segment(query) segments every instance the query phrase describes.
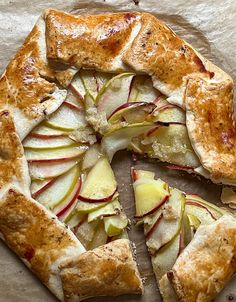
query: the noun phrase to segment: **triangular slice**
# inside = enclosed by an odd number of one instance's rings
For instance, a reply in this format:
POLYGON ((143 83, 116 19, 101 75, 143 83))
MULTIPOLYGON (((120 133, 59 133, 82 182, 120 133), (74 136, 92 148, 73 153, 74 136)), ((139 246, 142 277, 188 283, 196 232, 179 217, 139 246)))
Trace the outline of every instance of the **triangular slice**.
MULTIPOLYGON (((223 232, 217 235, 216 228, 216 224, 223 225, 220 221, 229 220, 234 220, 236 225, 236 219, 225 210, 218 207, 206 201, 199 196, 191 194, 187 194, 176 189, 169 187, 168 184, 159 179, 155 181, 153 172, 140 170, 136 170, 132 168, 131 173, 135 195, 136 207, 149 208, 153 208, 153 210, 138 216, 138 222, 144 223, 144 231, 146 238, 146 242, 151 258, 153 269, 164 301, 177 301, 174 296, 174 291, 167 277, 171 280, 178 296, 181 301, 198 301, 196 292, 193 299, 189 300, 191 288, 196 289, 200 291, 207 288, 207 284, 212 287, 211 271, 208 272, 209 280, 203 276, 211 265, 213 275, 217 276, 217 265, 223 265, 224 260, 215 265, 213 264, 216 257, 215 248, 217 240, 222 240, 223 232), (164 202, 159 206, 153 205, 153 201, 150 196, 157 196, 157 190, 162 197, 164 187, 169 194, 164 202), (204 280, 205 284, 198 284, 198 272, 199 268, 204 274, 200 277, 204 280), (206 243, 202 243, 200 234, 206 232, 208 232, 208 240, 205 235, 206 243), (196 256, 188 254, 193 247, 196 251, 196 256), (141 190, 144 184, 149 184, 149 190, 141 190), (198 262, 205 265, 198 267, 196 257, 198 257, 198 262), (211 260, 211 248, 214 254, 211 260), (189 276, 185 276, 185 272, 188 272, 189 276), (206 256, 201 250, 205 250, 206 256), (186 293, 183 291, 186 285, 186 293), (210 229, 214 230, 211 235, 210 229), (201 231, 197 232, 200 226, 201 231), (194 266, 190 267, 193 261, 194 266), (188 282, 188 277, 192 283, 188 282), (186 298, 182 300, 182 295, 186 298)), ((231 228, 232 236, 226 232, 225 237, 231 246, 229 248, 229 253, 226 258, 235 257, 236 252, 234 247, 232 251, 232 244, 236 237, 236 228, 231 228)), ((227 278, 232 276, 232 271, 236 271, 236 265, 228 270, 224 268, 227 278)), ((217 291, 216 289, 212 288, 212 294, 209 292, 209 297, 213 298, 217 291)), ((219 289, 223 287, 227 280, 220 280, 219 289)), ((219 273, 220 278, 223 279, 223 273, 219 273)), ((156 198, 156 204, 159 205, 158 198, 156 198)), ((209 301, 212 299, 207 299, 203 301, 209 301)), ((225 242, 221 244, 226 246, 225 242)))

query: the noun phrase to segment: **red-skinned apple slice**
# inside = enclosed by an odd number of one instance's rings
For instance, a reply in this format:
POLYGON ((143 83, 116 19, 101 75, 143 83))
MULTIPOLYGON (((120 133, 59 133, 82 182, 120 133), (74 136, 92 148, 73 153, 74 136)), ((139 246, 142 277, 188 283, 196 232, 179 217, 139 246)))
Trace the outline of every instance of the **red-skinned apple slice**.
POLYGON ((88 222, 90 222, 97 219, 102 219, 105 217, 115 216, 118 215, 121 210, 121 206, 118 200, 118 198, 115 198, 115 199, 108 203, 104 206, 103 207, 93 211, 88 214, 88 222))
POLYGON ((147 132, 155 126, 153 123, 148 123, 144 123, 134 124, 126 126, 122 128, 117 129, 107 133, 103 136, 101 143, 101 148, 104 153, 108 155, 109 159, 112 160, 113 155, 118 151, 126 148, 130 146, 132 139, 138 136, 147 132))
POLYGON ((105 205, 106 203, 111 201, 115 196, 117 189, 117 185, 114 174, 108 161, 105 157, 101 157, 97 162, 93 168, 91 169, 83 183, 80 195, 77 197, 80 201, 77 206, 77 212, 90 212, 96 209, 105 205))
POLYGON ((102 88, 97 96, 96 100, 98 112, 104 112, 106 113, 106 117, 109 117, 114 110, 122 105, 128 101, 129 91, 131 82, 134 75, 133 73, 124 73, 116 76, 110 79, 102 88))
POLYGON ((31 186, 30 188, 32 197, 35 198, 43 192, 48 188, 53 185, 53 184, 56 180, 56 178, 52 178, 54 179, 40 180, 33 181, 31 182, 31 186))
POLYGON ((52 114, 47 122, 45 122, 45 125, 54 129, 57 129, 65 131, 71 131, 76 130, 80 126, 86 124, 86 123, 83 111, 71 109, 67 105, 63 104, 62 104, 58 110, 52 114))
POLYGON ((84 99, 85 93, 86 93, 84 85, 79 74, 77 74, 74 78, 72 82, 70 83, 68 87, 73 93, 75 95, 78 97, 78 100, 83 101, 84 99))
POLYGON ((142 218, 153 213, 159 209, 168 199, 170 195, 168 191, 166 189, 166 183, 159 179, 157 180, 152 179, 144 177, 141 177, 133 183, 135 198, 136 209, 136 213, 135 217, 138 218, 142 218))
POLYGON ((63 208, 64 208, 64 203, 68 201, 68 198, 70 198, 75 188, 79 182, 80 170, 78 166, 75 166, 70 170, 66 173, 57 178, 52 185, 45 190, 39 194, 37 195, 36 200, 42 204, 46 207, 52 210, 57 213, 63 208))
POLYGON ((150 114, 155 108, 155 104, 151 103, 139 102, 128 102, 124 104, 123 104, 119 107, 113 112, 112 113, 108 119, 109 124, 110 123, 116 123, 120 122, 125 121, 128 123, 137 123, 144 122, 147 118, 151 119, 150 114))
POLYGON ((131 82, 131 88, 129 96, 129 102, 146 102, 151 103, 155 101, 159 96, 160 92, 153 87, 153 84, 151 78, 143 75, 138 75, 133 78, 132 84, 131 82))
POLYGON ((64 200, 54 211, 59 219, 66 223, 70 219, 70 215, 73 211, 78 201, 77 197, 78 197, 81 188, 82 182, 81 177, 79 177, 77 182, 73 190, 69 196, 65 199, 64 200))
POLYGON ((150 171, 142 170, 137 170, 133 167, 131 167, 131 177, 133 182, 134 182, 139 179, 144 178, 154 179, 155 175, 155 173, 150 171))
POLYGON ((167 104, 168 105, 164 105, 153 112, 153 114, 155 117, 155 121, 166 122, 175 122, 185 124, 186 121, 185 112, 180 108, 175 105, 167 104))
POLYGON ((169 201, 165 204, 164 208, 160 208, 154 215, 153 217, 149 216, 144 218, 145 234, 147 238, 147 242, 146 243, 151 254, 155 254, 160 248, 169 242, 179 233, 182 226, 183 219, 184 215, 185 205, 185 199, 184 194, 180 191, 176 189, 171 189, 171 196, 169 197, 169 201), (155 217, 157 217, 155 222, 153 223, 155 217))
POLYGON ((83 154, 87 149, 88 147, 84 145, 81 145, 77 144, 73 147, 71 147, 71 146, 58 149, 40 150, 41 151, 31 150, 25 150, 25 155, 28 162, 35 162, 33 163, 39 162, 37 163, 61 162, 76 158, 83 154))
POLYGON ((93 167, 102 155, 101 151, 100 153, 100 148, 98 144, 94 144, 87 150, 83 158, 82 167, 82 171, 87 170, 93 167))
POLYGON ((46 123, 43 123, 41 124, 35 128, 33 130, 28 136, 29 137, 42 138, 40 139, 54 138, 63 137, 67 135, 68 133, 64 131, 47 127, 45 124, 46 123))
POLYGON ((166 168, 171 170, 184 171, 190 173, 194 173, 194 169, 191 167, 187 167, 176 165, 167 165, 166 168))
POLYGON ((24 138, 23 144, 24 148, 31 149, 36 149, 41 150, 48 149, 52 149, 69 146, 74 145, 74 141, 73 141, 69 138, 64 136, 55 138, 40 138, 30 137, 30 136, 25 139, 24 138))
POLYGON ((36 179, 48 179, 56 177, 65 173, 68 171, 79 162, 79 157, 75 159, 70 160, 63 162, 57 162, 41 163, 29 163, 29 170, 31 178, 35 180, 36 179))

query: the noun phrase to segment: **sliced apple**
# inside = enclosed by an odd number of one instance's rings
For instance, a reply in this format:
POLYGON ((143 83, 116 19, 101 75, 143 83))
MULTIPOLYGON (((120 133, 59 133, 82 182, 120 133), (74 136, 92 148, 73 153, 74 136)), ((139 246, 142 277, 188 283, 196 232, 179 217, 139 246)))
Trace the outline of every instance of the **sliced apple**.
POLYGON ((25 155, 28 162, 39 162, 44 163, 55 162, 53 163, 67 161, 71 159, 76 158, 83 154, 88 148, 87 146, 83 145, 76 144, 75 146, 71 147, 71 146, 58 149, 40 150, 41 151, 31 150, 25 150, 25 155))
POLYGON ((96 163, 102 155, 100 151, 100 148, 98 144, 94 144, 87 150, 84 156, 82 164, 82 170, 86 170, 92 168, 96 163))
POLYGON ((105 233, 104 225, 103 221, 99 221, 99 222, 96 229, 95 233, 91 242, 89 245, 89 249, 93 249, 97 247, 101 246, 107 243, 107 239, 108 237, 106 231, 105 233))
POLYGON ((76 211, 72 211, 71 215, 69 217, 65 223, 68 225, 73 232, 76 232, 82 223, 86 221, 85 220, 87 221, 87 215, 82 214, 78 214, 76 211))
POLYGON ((187 131, 186 126, 178 123, 173 123, 168 125, 170 126, 157 127, 156 130, 148 133, 148 137, 142 141, 144 150, 150 157, 154 158, 158 158, 162 161, 164 161, 182 166, 194 168, 200 165, 199 159, 192 148, 188 135, 187 131))
POLYGON ((54 210, 55 213, 60 220, 66 223, 70 218, 75 208, 78 201, 77 197, 78 197, 81 188, 82 180, 81 182, 81 177, 79 177, 73 189, 69 195, 61 202, 58 205, 54 210))
POLYGON ((178 234, 167 244, 162 248, 154 255, 153 255, 151 259, 154 272, 157 279, 160 280, 167 272, 171 270, 179 254, 179 243, 181 239, 181 235, 179 234, 178 234))
POLYGON ((129 97, 129 102, 146 102, 150 103, 153 102, 159 97, 160 93, 158 90, 153 87, 153 84, 151 78, 147 76, 141 75, 137 75, 139 76, 135 76, 132 82, 131 89, 129 97))
POLYGON ((190 214, 186 214, 185 212, 184 219, 184 223, 183 221, 184 227, 184 241, 186 246, 193 238, 195 233, 199 226, 200 226, 201 222, 198 218, 197 216, 190 214))
POLYGON ((188 215, 192 215, 197 217, 200 220, 201 224, 209 224, 221 217, 225 212, 225 211, 209 203, 197 196, 191 195, 186 195, 186 212, 188 215))
POLYGON ((83 184, 79 198, 84 201, 85 199, 97 201, 99 200, 106 199, 110 196, 113 196, 116 191, 117 185, 113 171, 108 161, 105 157, 103 157, 99 159, 95 165, 90 171, 87 176, 83 184))
POLYGON ((83 70, 80 72, 80 76, 84 86, 86 92, 87 90, 93 97, 95 99, 98 93, 99 89, 98 82, 97 83, 96 73, 95 71, 87 70, 83 70))
POLYGON ((128 224, 128 220, 125 214, 121 212, 120 214, 116 216, 106 217, 104 218, 104 222, 105 230, 108 236, 116 236, 122 233, 124 229, 128 224))
POLYGON ((71 83, 72 84, 69 84, 68 88, 77 96, 80 101, 83 101, 85 94, 86 93, 84 85, 81 78, 79 74, 76 74, 76 75, 71 83))
POLYGON ((32 137, 44 139, 49 138, 56 138, 66 136, 67 134, 66 132, 61 130, 50 128, 45 125, 45 122, 44 122, 40 124, 40 125, 33 129, 33 130, 28 136, 28 137, 32 137))
POLYGON ((84 109, 84 105, 82 101, 81 102, 81 97, 80 97, 76 94, 72 92, 74 91, 68 90, 66 99, 63 104, 67 106, 73 110, 82 110, 84 109))
POLYGON ((116 109, 111 115, 108 119, 108 122, 112 124, 117 123, 126 122, 130 124, 135 123, 140 123, 145 121, 146 120, 148 121, 152 119, 151 115, 150 115, 155 108, 155 104, 151 103, 139 102, 127 102, 116 109))
POLYGON ((36 162, 36 163, 33 162, 29 163, 29 172, 32 180, 49 179, 54 178, 67 172, 68 171, 79 162, 78 158, 75 159, 70 160, 63 162, 57 162, 57 161, 54 163, 50 161, 49 163, 40 163, 36 162))
POLYGON ((153 113, 155 116, 155 121, 166 122, 177 122, 185 124, 186 121, 185 112, 180 108, 175 105, 168 104, 161 107, 153 113))
POLYGON ((48 188, 53 185, 53 184, 56 180, 56 178, 52 178, 54 179, 40 180, 36 180, 31 182, 31 186, 30 189, 32 197, 35 198, 48 188))
POLYGON ((66 173, 57 178, 53 185, 49 187, 36 197, 36 200, 42 204, 49 209, 53 210, 58 206, 63 205, 64 201, 70 196, 74 189, 78 181, 80 174, 80 170, 78 166, 75 166, 70 170, 66 173))
POLYGON ((86 249, 86 250, 90 249, 90 246, 93 240, 100 223, 102 223, 101 221, 97 220, 94 221, 90 223, 89 224, 87 220, 85 220, 82 224, 81 223, 75 232, 75 234, 76 236, 86 249))
POLYGON ((114 110, 120 106, 128 101, 129 91, 131 82, 134 75, 133 73, 124 73, 116 76, 110 79, 102 88, 97 96, 96 100, 98 112, 104 112, 106 113, 106 117, 109 117, 114 110))
POLYGON ((131 169, 131 173, 132 181, 134 182, 139 179, 143 178, 154 179, 155 175, 155 173, 151 171, 141 170, 136 170, 133 166, 131 169))
POLYGON ((156 180, 143 177, 135 181, 133 185, 134 186, 134 190, 136 207, 136 218, 141 218, 151 214, 158 210, 168 199, 170 195, 168 191, 165 189, 166 185, 161 179, 156 180))
POLYGON ((64 147, 74 145, 74 141, 73 141, 67 137, 61 136, 63 137, 51 138, 39 138, 27 136, 25 140, 24 138, 23 144, 24 148, 31 149, 36 149, 41 150, 48 149, 52 149, 64 147))
POLYGON ((85 119, 83 111, 78 110, 74 110, 70 108, 64 104, 62 104, 58 110, 51 115, 49 119, 45 124, 46 126, 65 131, 71 131, 75 130, 80 126, 86 124, 85 119))
POLYGON ((163 207, 159 209, 153 217, 157 217, 153 224, 153 218, 148 216, 144 218, 145 234, 147 238, 146 243, 151 254, 155 254, 159 249, 169 242, 179 233, 182 226, 183 219, 184 215, 185 205, 185 198, 184 194, 180 191, 176 189, 171 189, 170 191, 171 195, 168 202, 165 205, 163 209, 163 207))
POLYGON ((104 206, 94 211, 89 213, 88 216, 88 222, 90 222, 97 219, 103 219, 104 217, 108 217, 118 215, 121 210, 121 206, 118 200, 118 198, 115 198, 115 199, 108 203, 104 206))
POLYGON ((101 143, 101 148, 103 152, 107 154, 110 160, 112 160, 114 154, 118 151, 126 148, 130 146, 131 144, 132 139, 138 136, 147 132, 156 126, 152 123, 138 123, 140 124, 135 124, 129 125, 119 129, 106 133, 103 137, 101 143))

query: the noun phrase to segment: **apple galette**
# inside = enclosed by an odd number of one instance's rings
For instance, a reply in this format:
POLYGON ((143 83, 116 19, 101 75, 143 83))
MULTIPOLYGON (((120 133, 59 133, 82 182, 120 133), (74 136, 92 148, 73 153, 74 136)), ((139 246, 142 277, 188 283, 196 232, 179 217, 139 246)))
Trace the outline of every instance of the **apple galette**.
POLYGON ((236 250, 236 219, 231 213, 208 202, 197 195, 187 194, 177 189, 169 187, 168 184, 160 179, 154 179, 155 173, 148 171, 132 169, 131 174, 133 180, 133 184, 136 206, 136 217, 138 225, 143 224, 146 242, 151 258, 153 269, 164 301, 184 301, 188 302, 201 301, 212 301, 230 279, 236 271, 236 264, 235 260, 236 250))
MULTIPOLYGON (((190 173, 199 174, 218 183, 235 184, 236 176, 235 168, 236 156, 233 111, 233 82, 229 76, 204 58, 187 43, 179 38, 171 29, 150 14, 134 12, 86 16, 76 16, 50 9, 43 12, 27 39, 7 67, 0 80, 0 130, 2 134, 0 145, 0 235, 5 242, 61 301, 79 301, 92 296, 129 294, 142 294, 143 288, 126 230, 129 221, 120 203, 116 180, 110 163, 117 150, 126 149, 171 164, 171 168, 185 170, 190 173)), ((195 258, 185 264, 185 254, 193 248, 202 256, 198 248, 199 237, 204 236, 203 243, 210 244, 207 239, 215 234, 217 227, 230 246, 229 260, 233 252, 233 237, 228 238, 230 231, 234 237, 234 219, 223 211, 195 196, 188 197, 160 180, 155 181, 151 173, 139 171, 134 181, 138 221, 144 223, 148 246, 151 253, 156 276, 167 285, 160 287, 162 292, 172 286, 180 300, 200 301, 195 294, 198 290, 208 302, 235 270, 225 266, 225 278, 220 274, 219 284, 206 294, 205 289, 213 283, 202 276, 202 287, 195 289, 192 285, 195 279, 195 258), (192 275, 192 282, 185 282, 183 270, 185 265, 187 273, 192 275), (206 227, 202 227, 193 235, 200 224, 211 224, 206 227), (168 232, 162 233, 168 227, 168 232)), ((203 249, 210 261, 216 261, 214 251, 210 254, 203 249)))

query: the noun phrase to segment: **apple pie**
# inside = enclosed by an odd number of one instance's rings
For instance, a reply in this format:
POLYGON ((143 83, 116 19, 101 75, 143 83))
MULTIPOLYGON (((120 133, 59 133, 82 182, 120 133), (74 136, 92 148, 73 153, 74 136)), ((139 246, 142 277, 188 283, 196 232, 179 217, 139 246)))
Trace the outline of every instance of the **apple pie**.
POLYGON ((164 301, 186 301, 190 302, 199 301, 212 301, 230 279, 236 271, 235 254, 236 256, 236 220, 235 216, 226 210, 218 207, 206 201, 197 195, 187 194, 177 189, 171 187, 165 182, 160 179, 156 180, 153 172, 142 170, 137 170, 133 168, 131 171, 136 205, 136 217, 138 225, 143 225, 146 239, 146 244, 151 257, 152 264, 159 288, 164 301))
MULTIPOLYGON (((217 183, 235 184, 236 177, 235 166, 236 156, 233 111, 233 82, 230 76, 204 58, 191 46, 180 38, 166 25, 148 13, 133 12, 86 16, 76 16, 52 9, 44 11, 22 46, 7 67, 0 80, 0 129, 3 136, 0 142, 0 234, 2 239, 61 301, 78 301, 94 296, 129 294, 143 294, 143 287, 126 230, 130 222, 120 202, 116 179, 110 164, 115 153, 120 150, 125 149, 168 163, 170 168, 185 170, 190 173, 201 175, 217 183)), ((168 243, 175 244, 170 258, 176 260, 176 246, 184 246, 182 231, 183 221, 187 220, 189 244, 182 255, 195 246, 202 226, 192 240, 192 235, 203 219, 212 222, 216 216, 219 220, 204 231, 213 234, 219 223, 223 235, 232 226, 233 235, 234 217, 220 218, 224 211, 208 204, 214 214, 202 207, 188 206, 192 209, 185 216, 186 196, 158 179, 154 190, 158 199, 143 203, 137 202, 137 218, 144 222, 143 218, 152 220, 145 231, 151 237, 148 245, 151 252, 158 250, 168 243), (169 233, 159 237, 151 226, 153 217, 160 211, 155 208, 157 200, 162 207, 173 202, 174 211, 167 207, 165 211, 171 220, 169 233), (153 233, 159 238, 151 241, 153 233)), ((158 278, 163 276, 167 284, 171 283, 179 298, 183 300, 191 288, 191 284, 185 284, 180 255, 175 264, 162 258, 158 278)), ((209 299, 224 285, 224 281, 209 295, 209 299)), ((137 194, 137 200, 144 198, 142 192, 137 194)), ((206 205, 205 201, 197 200, 196 203, 206 205)), ((229 278, 233 269, 224 274, 229 278)), ((195 263, 192 267, 188 267, 190 275, 195 263)))

